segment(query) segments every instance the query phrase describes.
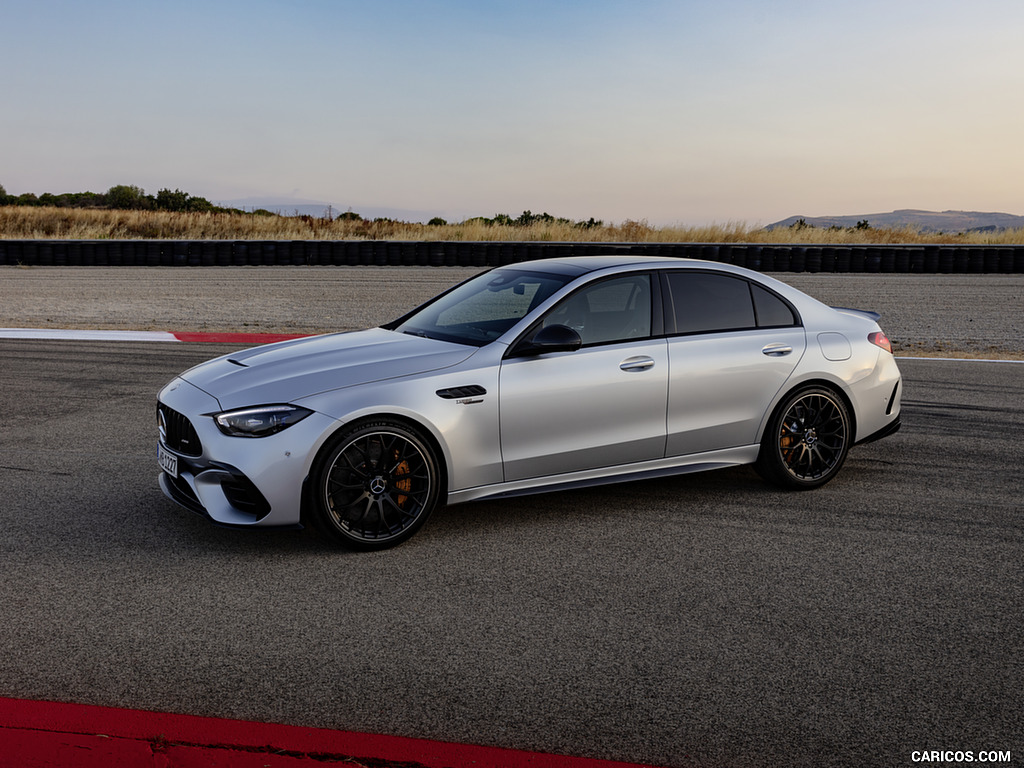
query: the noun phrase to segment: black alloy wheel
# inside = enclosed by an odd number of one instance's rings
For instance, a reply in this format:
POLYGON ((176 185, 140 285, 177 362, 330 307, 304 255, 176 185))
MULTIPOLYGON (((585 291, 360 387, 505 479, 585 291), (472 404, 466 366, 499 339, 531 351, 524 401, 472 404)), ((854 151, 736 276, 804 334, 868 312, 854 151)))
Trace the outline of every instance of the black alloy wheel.
POLYGON ((361 424, 345 431, 330 442, 318 461, 314 473, 313 519, 319 529, 344 546, 363 551, 384 549, 405 541, 420 529, 436 506, 440 493, 438 463, 428 443, 416 432, 401 424, 387 420, 361 424))
POLYGON ((844 462, 848 452, 852 435, 849 414, 844 401, 831 389, 824 387, 812 387, 792 393, 774 413, 767 427, 755 467, 764 478, 783 487, 805 489, 820 487, 836 475, 844 462))

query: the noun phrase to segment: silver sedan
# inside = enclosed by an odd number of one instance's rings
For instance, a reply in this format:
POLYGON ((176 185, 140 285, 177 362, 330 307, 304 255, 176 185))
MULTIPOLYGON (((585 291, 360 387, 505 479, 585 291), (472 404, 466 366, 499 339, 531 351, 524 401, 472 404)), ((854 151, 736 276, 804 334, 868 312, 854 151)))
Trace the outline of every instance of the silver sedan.
POLYGON ((836 477, 851 446, 890 435, 900 427, 901 375, 875 313, 831 307, 765 275, 737 267, 693 260, 609 256, 544 260, 503 267, 475 276, 392 323, 375 329, 305 338, 235 352, 192 368, 170 382, 158 396, 160 485, 167 497, 224 525, 289 527, 311 522, 329 537, 350 548, 369 550, 393 546, 414 535, 439 505, 752 464, 767 481, 791 489, 813 489, 836 477))

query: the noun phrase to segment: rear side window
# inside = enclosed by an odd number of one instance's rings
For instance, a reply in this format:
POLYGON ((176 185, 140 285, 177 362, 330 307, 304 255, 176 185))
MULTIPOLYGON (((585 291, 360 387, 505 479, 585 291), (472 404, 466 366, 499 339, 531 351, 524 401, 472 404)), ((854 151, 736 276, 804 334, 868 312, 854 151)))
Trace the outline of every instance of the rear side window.
POLYGON ((748 329, 759 327, 787 327, 799 324, 789 304, 771 292, 742 278, 721 274, 677 271, 667 273, 675 319, 675 333, 686 334, 748 329))
POLYGON ((751 284, 751 289, 753 296, 758 327, 786 327, 796 325, 797 321, 791 308, 780 297, 757 285, 751 284))
POLYGON ((753 303, 747 281, 729 276, 695 272, 670 272, 668 278, 675 315, 675 329, 677 333, 697 333, 749 328, 756 327, 753 303))

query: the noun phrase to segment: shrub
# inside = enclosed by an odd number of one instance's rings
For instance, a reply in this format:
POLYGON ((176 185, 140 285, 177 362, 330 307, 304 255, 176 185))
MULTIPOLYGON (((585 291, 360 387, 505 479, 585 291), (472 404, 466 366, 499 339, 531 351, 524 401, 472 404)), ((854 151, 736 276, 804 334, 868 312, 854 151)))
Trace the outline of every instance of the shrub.
POLYGON ((117 185, 110 188, 106 194, 106 203, 108 207, 121 210, 141 210, 154 207, 147 199, 142 188, 131 185, 117 185))
POLYGON ((201 197, 188 197, 185 210, 189 212, 209 212, 215 210, 215 208, 210 201, 201 197))
POLYGON ((156 206, 157 210, 178 211, 178 212, 188 210, 189 195, 177 188, 173 193, 168 189, 161 189, 156 196, 156 206))

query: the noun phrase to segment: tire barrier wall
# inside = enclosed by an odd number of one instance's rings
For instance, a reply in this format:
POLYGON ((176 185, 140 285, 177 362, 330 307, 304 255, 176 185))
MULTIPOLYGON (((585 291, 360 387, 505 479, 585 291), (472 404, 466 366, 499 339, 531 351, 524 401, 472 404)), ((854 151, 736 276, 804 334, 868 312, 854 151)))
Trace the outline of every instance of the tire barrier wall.
POLYGON ((698 258, 743 266, 763 272, 886 273, 1024 273, 1024 246, 868 245, 833 246, 661 243, 620 244, 612 243, 330 241, 213 241, 107 240, 57 241, 45 240, 0 240, 0 266, 454 266, 493 267, 532 259, 610 254, 698 258))

